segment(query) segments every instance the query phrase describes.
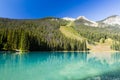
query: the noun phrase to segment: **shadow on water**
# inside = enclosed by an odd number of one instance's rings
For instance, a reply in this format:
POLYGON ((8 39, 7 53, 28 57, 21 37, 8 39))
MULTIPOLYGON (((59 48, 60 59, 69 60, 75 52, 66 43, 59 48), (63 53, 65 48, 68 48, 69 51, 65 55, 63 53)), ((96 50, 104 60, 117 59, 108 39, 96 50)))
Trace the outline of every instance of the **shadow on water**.
POLYGON ((81 52, 27 52, 23 54, 21 54, 18 52, 0 52, 0 73, 2 73, 0 76, 0 80, 23 80, 27 79, 32 80, 70 80, 116 80, 114 79, 120 80, 120 68, 119 70, 120 64, 120 54, 119 52, 111 53, 110 52, 100 53, 81 52), (18 73, 20 74, 17 74, 18 73))

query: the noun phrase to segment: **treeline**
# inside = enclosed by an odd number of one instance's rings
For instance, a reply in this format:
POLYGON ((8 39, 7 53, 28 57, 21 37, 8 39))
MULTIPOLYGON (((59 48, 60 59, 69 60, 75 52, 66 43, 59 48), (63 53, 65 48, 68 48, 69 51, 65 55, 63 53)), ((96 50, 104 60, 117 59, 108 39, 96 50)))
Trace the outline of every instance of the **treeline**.
POLYGON ((68 22, 64 20, 58 18, 54 18, 50 17, 49 18, 45 18, 36 20, 14 20, 2 18, 0 18, 0 50, 11 50, 18 51, 16 50, 23 51, 60 51, 64 50, 69 51, 82 51, 87 50, 86 41, 86 40, 79 41, 74 39, 70 39, 64 36, 59 30, 60 26, 68 25, 67 24, 68 22))

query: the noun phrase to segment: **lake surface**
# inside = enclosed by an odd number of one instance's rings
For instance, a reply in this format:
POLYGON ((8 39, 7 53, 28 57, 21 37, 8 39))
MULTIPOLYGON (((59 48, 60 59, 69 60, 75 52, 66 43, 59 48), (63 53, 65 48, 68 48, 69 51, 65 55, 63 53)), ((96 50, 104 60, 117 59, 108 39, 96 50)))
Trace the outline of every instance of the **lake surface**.
POLYGON ((17 52, 0 52, 0 80, 120 80, 120 54, 119 52, 113 53, 108 52, 98 53, 80 52, 31 52, 20 54, 17 52))

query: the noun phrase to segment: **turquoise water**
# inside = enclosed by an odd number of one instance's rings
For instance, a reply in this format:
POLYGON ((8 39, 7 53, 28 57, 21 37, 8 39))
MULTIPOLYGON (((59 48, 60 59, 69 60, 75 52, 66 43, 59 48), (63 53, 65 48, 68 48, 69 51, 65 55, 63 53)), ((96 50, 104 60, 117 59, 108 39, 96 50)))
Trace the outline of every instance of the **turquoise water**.
POLYGON ((0 80, 120 80, 120 54, 119 52, 113 53, 108 52, 100 53, 79 52, 31 52, 20 54, 17 52, 0 52, 0 80))

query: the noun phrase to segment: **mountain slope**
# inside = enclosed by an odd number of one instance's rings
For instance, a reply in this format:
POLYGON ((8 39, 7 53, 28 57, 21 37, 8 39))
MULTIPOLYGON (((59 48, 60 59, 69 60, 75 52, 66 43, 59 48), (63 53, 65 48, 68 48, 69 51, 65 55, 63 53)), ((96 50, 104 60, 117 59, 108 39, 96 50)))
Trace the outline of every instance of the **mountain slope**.
POLYGON ((71 27, 72 23, 71 21, 69 24, 65 26, 61 26, 60 29, 61 32, 67 37, 73 39, 80 40, 81 41, 85 39, 86 38, 81 37, 79 33, 71 27))
POLYGON ((84 42, 82 42, 75 39, 71 39, 67 37, 59 30, 60 28, 60 26, 66 26, 68 23, 69 22, 62 19, 57 18, 53 18, 49 17, 49 18, 38 19, 32 20, 20 20, 4 19, 4 18, 0 20, 0 50, 5 50, 22 51, 65 51, 63 50, 70 51, 81 51, 86 50, 86 46, 83 44, 87 44, 84 42))

